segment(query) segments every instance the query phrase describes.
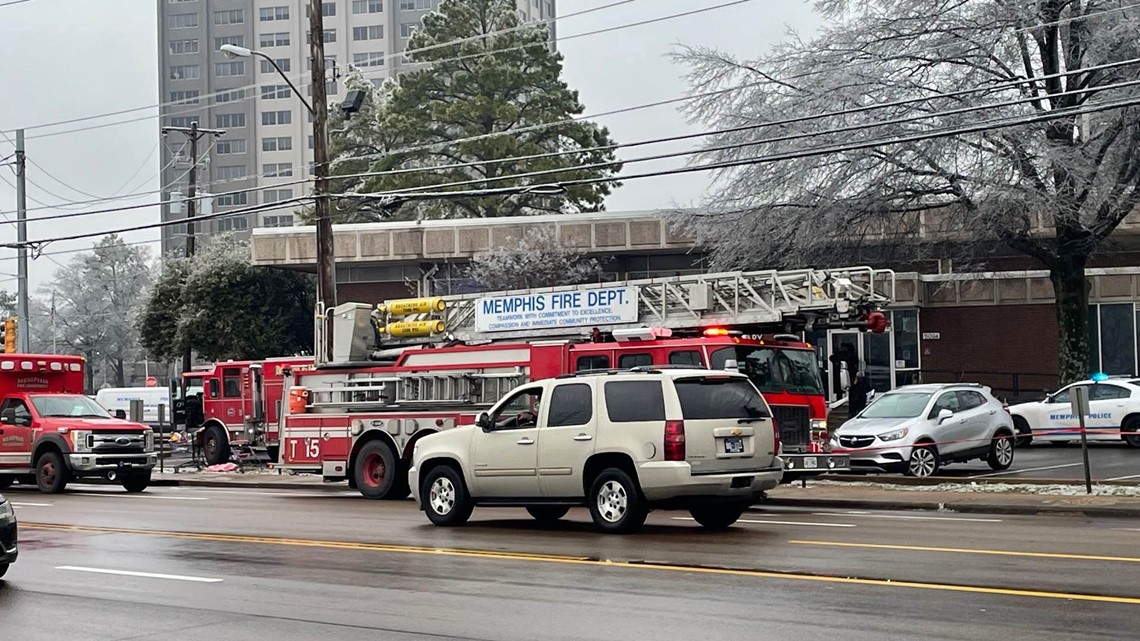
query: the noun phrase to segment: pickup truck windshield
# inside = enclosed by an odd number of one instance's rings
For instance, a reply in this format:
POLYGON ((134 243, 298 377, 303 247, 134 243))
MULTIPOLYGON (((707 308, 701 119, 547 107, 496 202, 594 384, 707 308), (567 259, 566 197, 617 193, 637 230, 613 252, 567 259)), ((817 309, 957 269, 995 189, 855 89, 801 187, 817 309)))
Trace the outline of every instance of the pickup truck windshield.
POLYGON ((711 369, 723 369, 727 360, 737 359, 739 370, 747 375, 762 393, 823 394, 822 384, 814 350, 805 349, 794 349, 742 345, 721 349, 713 352, 711 356, 711 369))
POLYGON ((31 397, 31 401, 37 412, 42 417, 60 417, 106 419, 112 418, 104 408, 85 396, 77 395, 36 395, 31 397))

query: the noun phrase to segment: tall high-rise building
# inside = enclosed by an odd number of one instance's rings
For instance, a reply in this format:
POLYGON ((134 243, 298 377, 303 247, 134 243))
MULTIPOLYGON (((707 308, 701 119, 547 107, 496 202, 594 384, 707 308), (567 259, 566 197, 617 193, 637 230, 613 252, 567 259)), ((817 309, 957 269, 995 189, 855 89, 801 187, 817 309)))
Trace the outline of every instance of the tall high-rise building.
MULTIPOLYGON (((305 107, 267 60, 258 57, 230 58, 218 50, 229 43, 267 53, 310 99, 309 0, 158 0, 160 93, 162 108, 161 126, 187 126, 196 121, 200 127, 226 130, 222 137, 204 136, 199 147, 198 192, 213 194, 249 190, 215 197, 207 211, 225 211, 286 200, 302 195, 305 184, 291 184, 309 175, 313 156, 310 117, 305 107)), ((339 0, 323 2, 326 65, 341 70, 340 81, 329 75, 329 100, 344 96, 343 74, 351 64, 376 84, 398 72, 408 40, 426 13, 438 7, 440 0, 339 0)), ((171 132, 163 146, 163 200, 171 200, 185 193, 191 160, 185 136, 171 132)), ((225 231, 246 231, 255 226, 292 226, 295 206, 203 221, 197 225, 198 238, 225 231)), ((517 0, 520 16, 525 21, 549 20, 555 17, 555 0, 517 0)), ((185 226, 163 227, 163 251, 182 251, 185 244, 185 226)), ((185 219, 184 204, 163 206, 163 220, 185 219)))

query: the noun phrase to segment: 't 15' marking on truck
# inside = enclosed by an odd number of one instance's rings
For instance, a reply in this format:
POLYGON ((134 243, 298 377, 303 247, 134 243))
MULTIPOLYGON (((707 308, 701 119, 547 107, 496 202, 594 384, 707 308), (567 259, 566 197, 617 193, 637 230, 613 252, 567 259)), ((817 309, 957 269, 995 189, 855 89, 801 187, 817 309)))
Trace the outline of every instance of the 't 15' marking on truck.
POLYGON ((298 445, 301 445, 301 458, 315 460, 320 458, 320 438, 299 439, 289 439, 289 445, 290 459, 296 460, 298 457, 297 453, 298 445))

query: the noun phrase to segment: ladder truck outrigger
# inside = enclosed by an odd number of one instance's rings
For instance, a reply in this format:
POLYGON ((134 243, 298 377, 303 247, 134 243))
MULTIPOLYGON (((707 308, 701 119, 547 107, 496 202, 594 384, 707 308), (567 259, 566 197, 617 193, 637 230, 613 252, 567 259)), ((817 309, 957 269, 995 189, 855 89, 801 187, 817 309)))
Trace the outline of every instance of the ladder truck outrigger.
POLYGON ((741 370, 751 378, 773 409, 787 480, 850 468, 847 457, 831 453, 826 401, 814 348, 802 339, 802 331, 855 328, 878 333, 888 328, 883 308, 894 299, 894 272, 866 267, 836 269, 730 272, 500 292, 398 300, 378 304, 344 303, 325 313, 317 309, 315 367, 284 372, 285 403, 280 418, 280 465, 288 471, 320 473, 327 482, 344 481, 370 499, 396 499, 408 496, 407 469, 416 441, 426 435, 475 422, 475 417, 519 384, 583 370, 681 366, 741 370), (331 346, 325 327, 333 328, 331 346), (327 363, 319 355, 332 353, 327 363))

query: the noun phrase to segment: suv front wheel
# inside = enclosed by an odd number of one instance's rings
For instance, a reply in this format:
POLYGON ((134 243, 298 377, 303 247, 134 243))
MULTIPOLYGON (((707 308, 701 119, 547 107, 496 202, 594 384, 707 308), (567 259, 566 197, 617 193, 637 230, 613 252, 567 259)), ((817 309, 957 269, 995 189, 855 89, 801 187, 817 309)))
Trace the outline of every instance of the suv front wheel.
POLYGON ((618 468, 606 468, 595 478, 588 496, 590 513, 596 526, 605 533, 633 533, 645 523, 648 511, 637 484, 627 472, 618 468))
POLYGON ((467 522, 473 510, 474 504, 468 492, 462 476, 450 465, 440 465, 430 470, 423 482, 421 494, 425 512, 432 523, 443 527, 460 526, 467 522))
POLYGON ((933 444, 926 443, 914 446, 909 460, 907 464, 906 475, 918 478, 926 478, 935 475, 938 471, 941 465, 937 450, 933 444))

